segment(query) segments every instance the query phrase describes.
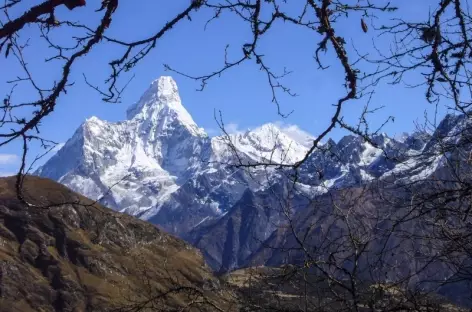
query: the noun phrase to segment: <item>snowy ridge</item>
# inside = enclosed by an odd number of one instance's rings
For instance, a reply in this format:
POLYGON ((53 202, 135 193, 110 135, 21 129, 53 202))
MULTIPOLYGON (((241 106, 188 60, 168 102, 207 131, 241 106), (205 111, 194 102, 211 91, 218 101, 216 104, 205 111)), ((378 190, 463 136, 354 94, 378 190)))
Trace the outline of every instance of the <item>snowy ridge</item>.
MULTIPOLYGON (((182 104, 175 81, 170 77, 161 77, 154 81, 137 102, 127 110, 127 120, 116 123, 107 122, 94 117, 87 119, 56 155, 35 173, 53 179, 88 197, 95 199, 102 197, 102 202, 110 207, 151 221, 172 232, 183 235, 192 229, 227 213, 248 188, 251 192, 262 192, 270 185, 276 184, 285 178, 274 170, 262 168, 249 175, 245 170, 227 166, 237 160, 246 163, 268 162, 277 163, 294 163, 305 156, 313 141, 313 137, 294 125, 266 124, 252 130, 231 135, 209 138, 203 129, 199 128, 182 104), (236 149, 239 159, 235 158, 233 147, 236 149)), ((312 194, 324 193, 330 189, 362 184, 376 178, 394 175, 408 178, 408 174, 422 178, 431 174, 442 163, 431 156, 411 157, 420 154, 423 150, 434 149, 434 137, 416 133, 411 135, 403 134, 397 141, 383 134, 374 138, 382 150, 373 147, 359 137, 347 136, 336 142, 330 140, 315 150, 301 168, 300 190, 312 194), (384 153, 406 160, 400 163, 391 162, 384 153)), ((455 120, 445 120, 442 132, 454 131, 455 120)))

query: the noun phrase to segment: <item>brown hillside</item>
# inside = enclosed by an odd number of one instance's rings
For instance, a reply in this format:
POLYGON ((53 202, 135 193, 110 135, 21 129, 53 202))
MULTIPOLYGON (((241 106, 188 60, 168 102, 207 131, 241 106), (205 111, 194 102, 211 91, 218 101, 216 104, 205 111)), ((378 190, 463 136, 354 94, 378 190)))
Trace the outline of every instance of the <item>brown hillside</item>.
POLYGON ((43 207, 52 204, 64 203, 47 209, 28 206, 16 198, 14 177, 0 179, 0 311, 133 311, 133 307, 155 307, 165 312, 187 307, 186 311, 214 311, 220 309, 231 310, 230 296, 222 290, 218 281, 205 264, 200 253, 183 241, 161 231, 152 225, 129 216, 117 213, 96 204, 53 181, 36 177, 27 177, 24 186, 25 197, 30 202, 43 207))

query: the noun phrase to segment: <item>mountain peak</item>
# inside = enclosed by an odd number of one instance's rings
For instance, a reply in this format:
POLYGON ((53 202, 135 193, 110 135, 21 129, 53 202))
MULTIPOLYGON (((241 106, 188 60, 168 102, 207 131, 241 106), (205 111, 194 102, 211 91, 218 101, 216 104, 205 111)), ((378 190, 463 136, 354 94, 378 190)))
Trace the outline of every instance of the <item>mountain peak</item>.
POLYGON ((292 124, 286 124, 279 122, 273 123, 267 123, 252 130, 246 132, 251 133, 257 133, 260 135, 269 135, 272 137, 274 137, 282 135, 295 142, 307 148, 311 147, 315 138, 313 136, 296 125, 292 124))
POLYGON ((282 162, 293 163, 305 155, 307 148, 282 131, 275 123, 266 123, 254 129, 232 135, 232 142, 239 151, 254 160, 259 161, 262 159, 269 159, 275 162, 282 162))
POLYGON ((206 136, 204 130, 198 127, 191 116, 182 104, 177 85, 173 78, 169 76, 162 76, 152 82, 151 84, 141 97, 139 101, 130 107, 127 111, 127 116, 128 120, 157 122, 164 126, 173 123, 177 121, 190 131, 193 135, 206 136))
POLYGON ((246 132, 258 133, 269 134, 276 134, 280 133, 280 128, 276 125, 273 123, 266 123, 252 130, 246 132))
POLYGON ((160 97, 170 99, 174 98, 176 95, 178 98, 178 88, 176 83, 174 79, 170 76, 161 76, 152 82, 150 88, 156 90, 160 97))
MULTIPOLYGON (((141 97, 139 101, 128 108, 127 113, 127 118, 132 119, 153 107, 164 106, 170 106, 182 110, 186 110, 182 106, 180 97, 178 92, 178 88, 176 83, 171 76, 162 76, 152 82, 148 88, 141 97)), ((185 111, 187 114, 189 113, 185 111)))

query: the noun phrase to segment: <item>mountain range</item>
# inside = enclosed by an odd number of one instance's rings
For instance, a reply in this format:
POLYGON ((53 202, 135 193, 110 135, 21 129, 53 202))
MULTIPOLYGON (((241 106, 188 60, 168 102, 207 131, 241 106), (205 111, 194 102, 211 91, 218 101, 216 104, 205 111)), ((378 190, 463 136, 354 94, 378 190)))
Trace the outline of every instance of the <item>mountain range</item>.
POLYGON ((338 190, 361 187, 377 180, 407 183, 423 180, 435 174, 444 164, 444 155, 438 152, 438 137, 447 137, 460 130, 469 119, 449 114, 432 134, 420 131, 394 138, 381 134, 375 135, 370 143, 360 136, 348 135, 336 142, 330 139, 314 150, 297 172, 297 183, 293 183, 294 172, 290 170, 278 170, 277 166, 250 166, 257 163, 292 164, 305 157, 314 138, 295 127, 283 127, 272 123, 239 133, 210 137, 194 121, 182 104, 175 81, 170 77, 160 77, 151 84, 138 101, 127 110, 127 120, 114 123, 92 117, 86 120, 58 152, 36 171, 36 175, 52 179, 87 197, 94 199, 111 208, 146 220, 173 234, 180 236, 199 248, 213 270, 224 272, 259 261, 270 261, 259 254, 264 242, 274 238, 287 217, 281 198, 290 196, 290 210, 297 211, 309 206, 310 199, 338 190))

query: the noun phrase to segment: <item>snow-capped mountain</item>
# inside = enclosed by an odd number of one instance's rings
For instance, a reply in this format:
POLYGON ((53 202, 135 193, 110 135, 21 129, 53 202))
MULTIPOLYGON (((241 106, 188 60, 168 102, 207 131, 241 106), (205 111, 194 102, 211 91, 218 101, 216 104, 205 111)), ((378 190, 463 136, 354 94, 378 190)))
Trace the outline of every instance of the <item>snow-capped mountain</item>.
MULTIPOLYGON (((151 84, 138 101, 127 110, 127 120, 112 123, 93 117, 85 121, 57 154, 35 173, 53 179, 88 197, 98 199, 110 207, 150 221, 178 235, 185 236, 198 227, 202 228, 228 213, 248 189, 252 193, 262 192, 287 177, 275 168, 260 168, 248 170, 233 164, 246 165, 260 162, 293 163, 303 158, 310 147, 313 137, 294 126, 267 124, 245 132, 210 138, 203 129, 198 127, 182 104, 175 81, 170 77, 160 77, 151 84)), ((427 174, 422 163, 436 164, 434 156, 417 162, 414 158, 435 139, 421 133, 409 134, 395 140, 383 134, 374 137, 376 148, 357 136, 346 136, 337 143, 330 139, 314 151, 300 169, 299 189, 311 194, 321 194, 331 189, 358 185, 379 177, 400 176, 416 170, 427 174)))
POLYGON ((296 129, 290 129, 289 134, 272 124, 267 124, 253 130, 228 136, 209 138, 202 128, 198 127, 182 104, 175 81, 170 77, 161 77, 151 83, 138 102, 127 109, 127 120, 115 124, 93 117, 86 120, 66 143, 36 174, 58 181, 91 198, 100 198, 103 203, 115 209, 152 220, 175 233, 183 233, 206 218, 220 215, 229 209, 239 198, 246 188, 257 189, 264 181, 261 171, 250 178, 243 169, 230 168, 227 164, 239 160, 246 163, 270 160, 274 162, 295 162, 307 152, 306 136, 302 137, 306 142, 297 142, 293 138, 296 129), (232 147, 238 150, 237 158, 232 147))
POLYGON ((105 199, 107 204, 116 209, 144 210, 156 206, 160 197, 165 197, 166 192, 176 188, 179 183, 198 168, 203 150, 209 139, 202 129, 198 128, 186 110, 182 107, 175 82, 170 77, 164 77, 153 82, 138 102, 128 110, 128 120, 117 123, 112 123, 93 117, 85 121, 61 150, 46 163, 38 172, 42 176, 54 179, 91 198, 98 198, 112 188, 105 199))

